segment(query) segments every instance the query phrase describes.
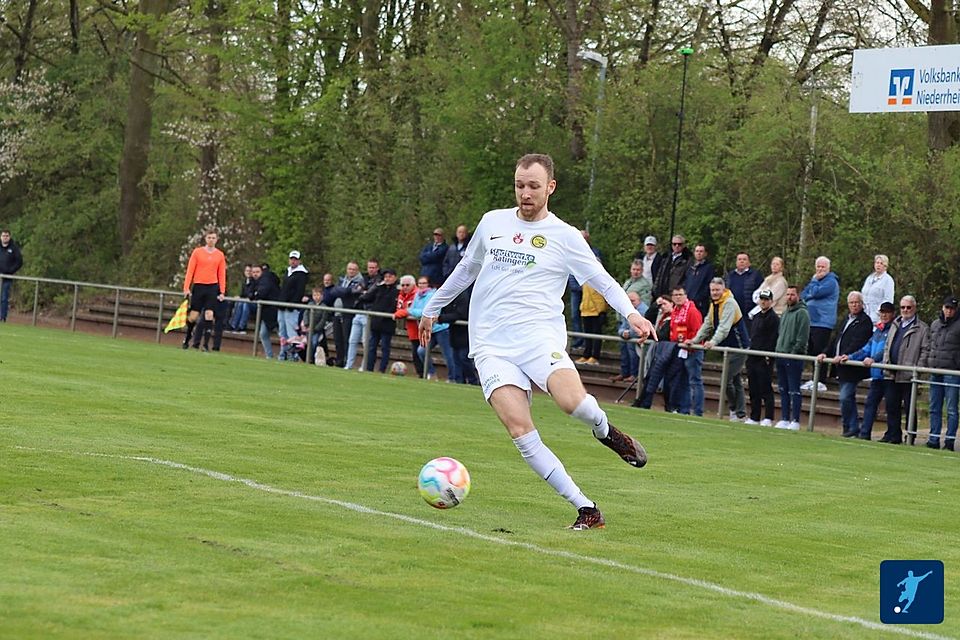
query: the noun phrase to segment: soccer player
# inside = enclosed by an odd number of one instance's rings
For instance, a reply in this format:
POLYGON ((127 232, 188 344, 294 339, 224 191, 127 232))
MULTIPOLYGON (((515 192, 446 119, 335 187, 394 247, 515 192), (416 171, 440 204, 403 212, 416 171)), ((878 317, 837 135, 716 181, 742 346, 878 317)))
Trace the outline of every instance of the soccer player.
POLYGON ((566 332, 563 314, 563 295, 569 273, 581 283, 589 283, 625 318, 642 340, 653 333, 653 326, 637 312, 618 283, 607 273, 579 231, 548 211, 548 198, 556 189, 552 159, 547 155, 531 154, 520 157, 515 170, 516 207, 489 211, 483 216, 460 263, 424 308, 420 324, 420 344, 429 344, 433 324, 442 308, 475 281, 469 315, 470 346, 484 394, 529 466, 579 511, 571 530, 602 528, 606 522, 596 504, 583 494, 554 453, 543 443, 530 415, 531 381, 551 395, 561 410, 589 425, 597 439, 634 467, 644 467, 648 456, 640 443, 611 425, 594 397, 586 393, 574 364, 566 352, 566 332))
MULTIPOLYGON (((191 334, 193 333, 193 348, 199 348, 201 337, 204 337, 204 350, 207 350, 208 332, 215 319, 215 310, 219 310, 219 303, 223 301, 226 291, 226 262, 224 253, 216 248, 218 233, 212 229, 205 232, 204 237, 205 246, 194 248, 189 260, 183 287, 184 295, 190 297, 190 302, 186 336, 182 348, 187 349, 190 345, 191 334), (199 326, 194 334, 194 326, 200 318, 199 326)), ((214 340, 215 348, 219 348, 219 334, 214 340)), ((222 332, 222 323, 217 323, 217 328, 222 332)))

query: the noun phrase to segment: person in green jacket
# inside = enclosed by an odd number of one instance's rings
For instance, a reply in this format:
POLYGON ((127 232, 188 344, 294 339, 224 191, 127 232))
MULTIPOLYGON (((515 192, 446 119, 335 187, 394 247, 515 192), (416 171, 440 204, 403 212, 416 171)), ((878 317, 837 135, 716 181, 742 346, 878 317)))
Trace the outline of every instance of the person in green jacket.
MULTIPOLYGON (((788 285, 786 293, 787 307, 780 320, 780 330, 776 345, 776 353, 806 355, 810 329, 810 317, 804 301, 800 299, 797 285, 788 285)), ((776 428, 798 431, 802 399, 800 385, 804 361, 786 358, 777 358, 778 387, 781 399, 781 407, 783 419, 776 424, 776 428)))

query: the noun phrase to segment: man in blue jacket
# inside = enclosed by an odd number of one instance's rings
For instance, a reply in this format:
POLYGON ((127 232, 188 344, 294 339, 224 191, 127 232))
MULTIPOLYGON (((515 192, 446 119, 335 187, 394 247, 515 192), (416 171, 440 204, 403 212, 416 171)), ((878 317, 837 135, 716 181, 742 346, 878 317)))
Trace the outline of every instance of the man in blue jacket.
MULTIPOLYGON (((840 355, 837 360, 841 364, 848 360, 861 361, 870 366, 876 362, 882 362, 886 341, 895 316, 896 308, 891 302, 883 302, 879 308, 879 316, 880 320, 875 326, 870 340, 860 350, 848 355, 840 355)), ((858 438, 870 441, 873 424, 881 401, 884 400, 886 388, 882 369, 870 368, 870 386, 864 405, 863 419, 861 423, 858 438)))
MULTIPOLYGON (((830 341, 832 331, 837 322, 840 290, 839 279, 831 270, 831 262, 826 256, 819 256, 815 262, 815 275, 802 291, 801 298, 805 303, 810 317, 810 332, 808 346, 808 354, 814 356, 824 352, 830 341)), ((820 391, 826 391, 826 386, 818 379, 804 384, 800 389, 811 390, 816 383, 820 391)))
POLYGON ((742 252, 736 255, 736 267, 728 272, 725 279, 727 287, 733 295, 741 311, 746 315, 754 307, 753 294, 763 284, 763 276, 757 271, 752 268, 749 254, 742 252))
POLYGON ((421 265, 420 275, 424 275, 428 277, 432 286, 439 287, 445 279, 443 273, 443 263, 447 253, 449 246, 445 241, 443 229, 438 227, 432 232, 432 241, 423 247, 420 253, 419 258, 421 265))

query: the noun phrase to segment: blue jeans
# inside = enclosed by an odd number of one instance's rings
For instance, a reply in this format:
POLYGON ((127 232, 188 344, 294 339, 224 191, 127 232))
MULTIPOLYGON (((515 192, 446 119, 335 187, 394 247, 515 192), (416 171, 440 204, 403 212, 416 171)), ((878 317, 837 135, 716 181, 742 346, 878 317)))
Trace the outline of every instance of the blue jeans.
POLYGON ((473 361, 469 356, 469 347, 453 347, 454 359, 457 365, 457 373, 456 382, 462 384, 479 384, 478 377, 473 361))
POLYGON ((930 432, 929 441, 938 445, 942 426, 942 408, 943 400, 946 399, 947 421, 946 440, 955 440, 958 427, 958 398, 960 398, 960 389, 955 385, 960 385, 960 376, 932 374, 930 380, 930 432))
MULTIPOLYGON (((576 291, 570 290, 571 323, 572 331, 577 332, 582 332, 582 326, 580 312, 580 304, 582 300, 582 291, 576 291)), ((584 347, 584 339, 579 337, 575 337, 571 346, 574 349, 584 347)))
POLYGON ((264 350, 265 357, 268 359, 273 359, 273 350, 271 340, 271 332, 266 323, 261 322, 259 326, 259 337, 264 350))
MULTIPOLYGON (((449 330, 444 330, 439 332, 433 332, 431 338, 429 345, 431 349, 439 345, 445 362, 448 368, 448 374, 447 379, 452 382, 456 381, 457 375, 457 368, 456 359, 450 341, 449 330)), ((422 360, 426 360, 427 366, 427 371, 429 375, 435 375, 435 368, 431 359, 427 360, 425 358, 426 348, 422 345, 418 347, 418 354, 422 360)))
POLYGON ((378 343, 380 345, 381 353, 381 359, 379 367, 380 373, 385 373, 390 358, 391 348, 391 339, 393 335, 393 331, 389 332, 383 332, 371 331, 367 343, 366 361, 365 370, 369 372, 373 372, 376 356, 378 343))
POLYGON ((694 415, 699 416, 703 416, 704 396, 704 390, 702 376, 702 367, 704 352, 699 350, 689 350, 685 363, 687 379, 689 386, 689 392, 687 402, 681 404, 680 413, 689 414, 691 408, 694 415), (686 405, 687 411, 683 411, 686 405))
MULTIPOLYGON (((278 309, 279 332, 281 339, 290 340, 298 335, 297 329, 299 322, 299 309, 278 309)), ((288 344, 284 344, 281 349, 278 358, 282 360, 288 359, 295 352, 288 344)))
POLYGON ((0 287, 0 321, 6 321, 8 313, 9 301, 13 280, 11 279, 3 278, 0 287))
POLYGON ((253 304, 248 302, 238 302, 235 306, 233 315, 228 326, 233 330, 240 331, 245 330, 250 316, 253 304))
POLYGON ((363 336, 367 323, 367 316, 363 314, 353 314, 348 341, 346 357, 344 369, 351 369, 356 358, 359 347, 363 340, 363 336))
POLYGON ((651 351, 655 352, 653 363, 648 371, 639 406, 648 409, 652 407, 653 400, 658 388, 663 382, 663 390, 666 401, 667 410, 673 409, 671 399, 675 398, 668 382, 676 382, 677 367, 675 363, 678 343, 666 341, 656 342, 651 351), (670 380, 672 375, 674 379, 670 380))
POLYGON ((623 342, 620 347, 621 356, 620 361, 620 375, 624 377, 632 376, 637 377, 639 368, 639 356, 637 353, 635 344, 630 342, 623 342))
POLYGON ((865 401, 863 417, 860 428, 859 438, 868 440, 871 439, 872 428, 880 403, 885 397, 886 386, 883 379, 871 379, 870 385, 867 397, 865 401))
POLYGON ((789 422, 799 422, 800 417, 802 396, 801 397, 800 385, 804 362, 800 360, 777 358, 777 365, 778 389, 780 395, 783 420, 789 422))
POLYGON ((856 401, 856 390, 858 385, 858 381, 840 381, 839 401, 841 412, 841 421, 844 434, 850 434, 859 433, 860 429, 860 419, 859 412, 856 401))

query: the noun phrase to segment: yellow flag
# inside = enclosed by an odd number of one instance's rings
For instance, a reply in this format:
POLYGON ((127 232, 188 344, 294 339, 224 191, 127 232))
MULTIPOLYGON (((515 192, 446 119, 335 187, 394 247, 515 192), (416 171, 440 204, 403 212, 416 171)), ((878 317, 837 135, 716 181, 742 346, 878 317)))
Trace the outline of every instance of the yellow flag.
POLYGON ((182 328, 186 325, 189 303, 189 299, 184 299, 170 320, 164 331, 166 333, 182 328))

